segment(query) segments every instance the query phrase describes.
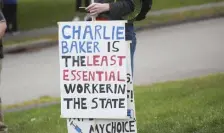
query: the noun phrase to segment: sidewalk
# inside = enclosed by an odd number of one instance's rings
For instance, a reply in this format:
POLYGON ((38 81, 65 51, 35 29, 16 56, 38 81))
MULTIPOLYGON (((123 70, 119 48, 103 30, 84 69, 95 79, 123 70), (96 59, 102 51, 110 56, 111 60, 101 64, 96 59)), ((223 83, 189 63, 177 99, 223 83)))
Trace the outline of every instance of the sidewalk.
MULTIPOLYGON (((5 41, 11 40, 9 41, 21 39, 38 38, 46 36, 57 35, 58 29, 57 27, 47 27, 45 28, 39 29, 35 29, 28 31, 23 31, 16 35, 6 34, 4 38, 5 41)), ((166 14, 171 14, 186 11, 192 11, 196 10, 205 9, 213 7, 219 7, 224 6, 224 2, 219 2, 217 3, 212 3, 200 5, 183 7, 181 8, 170 9, 166 10, 152 11, 148 13, 148 16, 158 16, 166 14)), ((53 41, 49 39, 50 40, 43 39, 45 40, 40 40, 29 42, 28 41, 29 45, 32 43, 31 46, 33 43, 33 47, 35 45, 40 45, 44 43, 46 44, 50 44, 50 45, 56 41, 52 42, 53 41)), ((17 47, 24 47, 28 45, 28 44, 23 44, 23 46, 20 43, 19 45, 11 46, 6 46, 4 50, 4 51, 6 54, 9 50, 19 48, 17 47)), ((139 27, 135 29, 137 30, 140 29, 139 27)))

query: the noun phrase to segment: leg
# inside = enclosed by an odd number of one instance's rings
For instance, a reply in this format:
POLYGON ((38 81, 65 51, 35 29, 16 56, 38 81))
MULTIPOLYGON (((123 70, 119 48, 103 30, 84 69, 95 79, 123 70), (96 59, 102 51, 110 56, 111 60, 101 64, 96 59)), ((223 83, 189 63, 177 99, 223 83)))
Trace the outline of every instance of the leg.
POLYGON ((13 26, 14 12, 14 8, 13 4, 8 4, 7 7, 8 8, 7 12, 8 16, 8 21, 7 19, 8 23, 8 26, 7 27, 9 28, 9 32, 13 32, 13 26))
POLYGON ((134 69, 134 55, 136 48, 136 42, 137 44, 136 37, 136 33, 134 31, 134 27, 132 26, 127 26, 126 29, 126 40, 131 40, 132 41, 131 44, 130 49, 131 59, 131 63, 132 75, 133 77, 134 69))
POLYGON ((10 10, 8 4, 4 4, 2 11, 5 17, 7 25, 7 29, 6 32, 10 32, 10 12, 9 14, 10 10))
POLYGON ((135 32, 133 32, 133 36, 131 46, 130 52, 131 54, 131 63, 132 71, 132 75, 134 75, 134 56, 136 48, 136 43, 137 43, 136 39, 136 35, 135 32))
MULTIPOLYGON (((4 121, 3 117, 3 113, 1 107, 1 97, 0 99, 0 133, 7 133, 7 126, 2 122, 4 121)), ((2 59, 0 59, 0 73, 1 75, 2 63, 2 59)))
POLYGON ((17 31, 17 4, 12 4, 12 10, 11 8, 12 12, 12 19, 11 17, 12 21, 12 31, 15 32, 17 31))

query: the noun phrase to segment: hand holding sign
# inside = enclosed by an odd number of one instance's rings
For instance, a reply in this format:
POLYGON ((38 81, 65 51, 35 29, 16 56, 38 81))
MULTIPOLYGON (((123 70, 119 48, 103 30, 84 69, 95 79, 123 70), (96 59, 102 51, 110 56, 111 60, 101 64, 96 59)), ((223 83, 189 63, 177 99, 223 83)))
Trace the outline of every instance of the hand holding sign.
POLYGON ((93 3, 87 7, 86 10, 89 11, 91 16, 95 16, 103 12, 109 11, 109 4, 107 3, 93 3))

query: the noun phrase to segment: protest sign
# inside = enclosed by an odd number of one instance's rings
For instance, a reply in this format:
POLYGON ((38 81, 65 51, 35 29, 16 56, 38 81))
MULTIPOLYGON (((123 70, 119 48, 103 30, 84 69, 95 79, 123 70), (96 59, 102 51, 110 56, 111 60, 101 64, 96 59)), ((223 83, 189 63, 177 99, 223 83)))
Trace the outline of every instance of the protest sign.
POLYGON ((126 116, 127 116, 126 119, 122 120, 116 119, 109 119, 105 120, 101 119, 90 119, 92 118, 86 119, 67 119, 67 125, 68 133, 137 133, 137 128, 136 119, 135 108, 133 84, 132 76, 131 71, 131 67, 130 54, 128 51, 127 62, 127 66, 128 70, 127 75, 128 88, 127 92, 128 104, 128 108, 126 116))
POLYGON ((126 21, 96 21, 92 22, 58 22, 59 30, 59 49, 60 71, 60 80, 61 102, 61 118, 81 118, 122 119, 126 118, 127 110, 127 80, 126 76, 127 72, 126 63, 127 57, 128 43, 125 39, 125 25, 126 21))

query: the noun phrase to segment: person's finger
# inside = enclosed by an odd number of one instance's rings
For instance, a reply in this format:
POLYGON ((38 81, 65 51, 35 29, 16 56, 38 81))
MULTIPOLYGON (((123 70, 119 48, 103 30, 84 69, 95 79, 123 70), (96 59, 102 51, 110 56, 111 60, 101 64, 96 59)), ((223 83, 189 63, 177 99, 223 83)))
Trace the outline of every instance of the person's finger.
POLYGON ((89 5, 86 9, 87 10, 89 10, 97 5, 97 3, 93 3, 89 5))
POLYGON ((99 11, 96 9, 94 10, 90 10, 90 13, 97 13, 99 11))
POLYGON ((96 6, 92 8, 89 10, 89 12, 98 10, 98 7, 96 6))

